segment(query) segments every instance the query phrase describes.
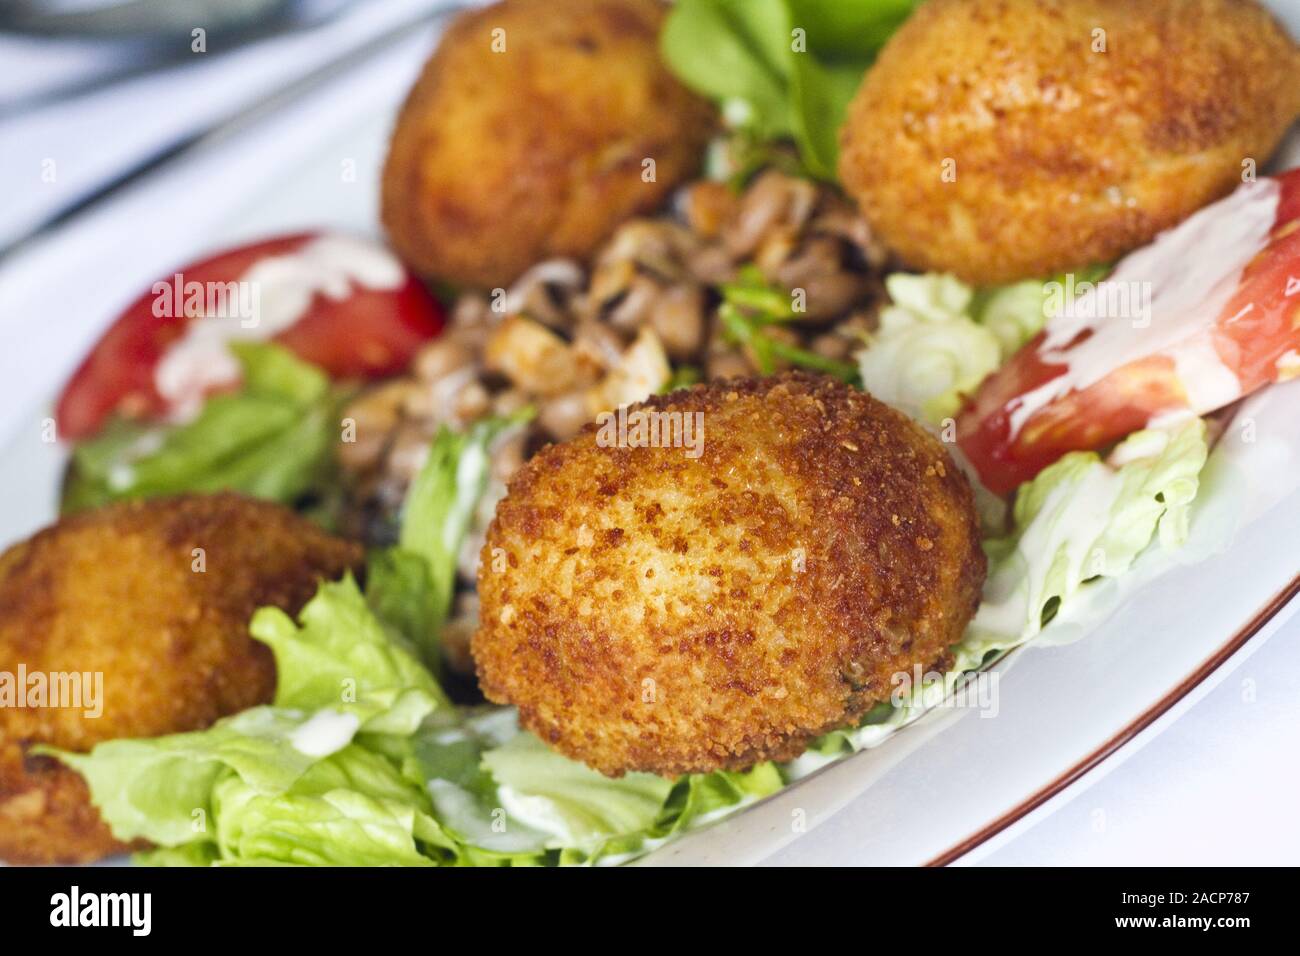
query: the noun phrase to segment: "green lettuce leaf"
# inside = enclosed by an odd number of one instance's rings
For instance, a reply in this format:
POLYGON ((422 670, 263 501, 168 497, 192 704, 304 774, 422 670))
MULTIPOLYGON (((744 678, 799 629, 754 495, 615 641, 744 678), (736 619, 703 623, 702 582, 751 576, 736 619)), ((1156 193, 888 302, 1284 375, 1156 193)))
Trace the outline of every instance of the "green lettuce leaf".
POLYGON ((374 617, 351 576, 323 585, 295 622, 277 608, 262 609, 254 616, 251 633, 270 646, 277 662, 277 692, 273 705, 253 708, 221 720, 203 731, 152 738, 107 741, 85 755, 45 749, 83 775, 104 820, 122 840, 141 838, 178 852, 156 856, 158 862, 401 864, 431 854, 454 858, 453 843, 434 822, 422 780, 409 776, 410 738, 435 710, 450 708, 440 687, 410 651, 374 617))
POLYGON ((338 400, 325 373, 271 343, 234 342, 229 344, 239 361, 244 379, 238 391, 209 398, 195 420, 180 426, 149 426, 121 420, 111 423, 100 436, 76 445, 61 507, 66 514, 119 499, 229 490, 290 504, 320 488, 328 476, 337 425, 335 414, 338 400))
POLYGON ((1043 329, 1046 319, 1044 283, 1038 280, 1028 280, 988 290, 981 296, 977 296, 980 302, 971 309, 979 324, 990 331, 998 343, 1002 362, 1012 356, 1043 329))
MULTIPOLYGON (((1052 303, 1051 284, 1036 279, 977 291, 949 274, 896 274, 885 279, 891 303, 882 311, 878 327, 857 355, 862 385, 876 397, 935 427, 959 412, 963 402, 990 375, 1043 329, 1052 303)), ((1092 281, 1106 274, 1106 266, 1094 266, 1075 272, 1076 281, 1092 281)))
POLYGON ((685 84, 720 103, 735 116, 739 104, 745 124, 764 137, 779 137, 794 133, 788 90, 787 16, 783 0, 679 0, 668 17, 661 36, 661 50, 667 64, 685 84))
POLYGON ((643 854, 680 832, 703 824, 780 790, 785 781, 773 763, 762 764, 745 773, 721 772, 691 775, 675 780, 635 772, 613 780, 557 753, 518 728, 513 711, 497 709, 469 718, 457 727, 431 731, 417 748, 440 821, 465 844, 475 862, 588 864, 621 862, 643 854))
POLYGON ((534 414, 530 408, 512 417, 494 417, 479 421, 462 434, 442 426, 431 444, 429 456, 406 495, 398 544, 371 557, 367 577, 367 597, 374 612, 414 643, 426 664, 436 671, 441 665, 437 638, 450 610, 455 588, 458 558, 480 500, 487 487, 490 473, 489 447, 504 431, 524 425, 534 414))
MULTIPOLYGON (((1001 348, 1003 361, 1007 360, 1042 330, 1049 315, 1065 301, 1066 275, 1062 274, 1048 281, 1033 279, 977 291, 970 310, 973 317, 995 335, 1001 348), (1054 295, 1054 287, 1062 291, 1054 295)), ((1093 264, 1070 271, 1069 290, 1084 283, 1095 283, 1109 273, 1111 266, 1104 264, 1093 264)))
POLYGON ((785 785, 785 780, 778 767, 773 763, 765 762, 743 772, 717 771, 706 774, 693 774, 677 784, 660 817, 660 832, 667 834, 702 824, 720 815, 730 813, 740 807, 777 792, 785 785))
POLYGON ((1194 418, 1169 430, 1139 430, 1115 448, 1107 462, 1090 452, 1069 453, 1018 490, 1013 511, 1015 532, 1008 538, 985 545, 993 558, 980 607, 958 651, 959 662, 975 667, 989 652, 1007 649, 1032 638, 1091 581, 1122 576, 1156 537, 1164 548, 1177 548, 1186 540, 1188 516, 1208 454, 1205 423, 1194 418))
POLYGON ((354 744, 317 763, 282 792, 264 793, 236 775, 226 775, 213 790, 219 862, 243 865, 381 865, 432 866, 454 851, 455 846, 429 814, 431 807, 427 795, 383 756, 354 744))
POLYGON ((874 396, 921 420, 937 426, 960 409, 963 395, 971 393, 1004 359, 997 335, 968 315, 974 291, 952 276, 936 274, 894 274, 885 281, 892 303, 881 312, 879 325, 857 357, 864 388, 874 396))
POLYGON ((450 704, 430 672, 420 664, 414 654, 391 636, 372 612, 351 574, 339 582, 322 584, 314 598, 301 610, 297 624, 279 608, 267 607, 256 612, 250 625, 251 634, 273 650, 277 671, 276 707, 312 711, 325 710, 354 715, 362 732, 409 736, 433 710, 450 704))
POLYGON ((218 851, 213 843, 188 843, 172 847, 158 847, 137 852, 132 858, 134 865, 148 867, 204 867, 218 864, 218 851))
POLYGON ((836 176, 839 131, 851 100, 879 49, 911 12, 916 0, 678 0, 667 20, 660 42, 665 61, 685 84, 718 102, 731 125, 760 140, 793 138, 804 167, 812 176, 833 181, 836 176))
POLYGON ((509 815, 549 835, 549 847, 593 851, 613 835, 638 834, 653 827, 673 787, 671 780, 650 774, 630 773, 616 779, 609 778, 544 746, 534 735, 520 733, 506 743, 484 753, 481 763, 497 784, 497 793, 509 815))
POLYGON ((121 739, 100 743, 87 755, 47 748, 40 749, 78 771, 87 780, 93 801, 116 837, 124 841, 142 838, 166 847, 211 841, 212 791, 219 779, 235 773, 261 792, 285 790, 320 758, 296 749, 293 735, 310 720, 307 714, 259 706, 222 720, 206 730, 146 739, 121 739))

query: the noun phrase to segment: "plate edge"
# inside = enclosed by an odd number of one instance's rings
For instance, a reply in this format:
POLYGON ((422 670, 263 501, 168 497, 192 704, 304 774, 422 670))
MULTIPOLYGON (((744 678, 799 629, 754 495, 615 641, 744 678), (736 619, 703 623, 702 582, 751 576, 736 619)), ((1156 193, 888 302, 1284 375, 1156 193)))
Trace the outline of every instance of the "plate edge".
POLYGON ((945 867, 971 852, 1019 821, 1084 777, 1150 726, 1222 666, 1264 628, 1288 604, 1300 594, 1299 573, 1226 642, 1215 651, 1196 669, 1159 700, 1088 755, 1022 801, 977 831, 925 863, 924 867, 945 867))

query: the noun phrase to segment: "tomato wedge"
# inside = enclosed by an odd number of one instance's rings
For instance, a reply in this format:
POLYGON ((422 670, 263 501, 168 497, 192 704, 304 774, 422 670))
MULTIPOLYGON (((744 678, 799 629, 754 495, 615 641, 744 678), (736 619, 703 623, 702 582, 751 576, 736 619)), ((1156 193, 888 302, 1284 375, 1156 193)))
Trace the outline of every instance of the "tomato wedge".
POLYGON ((1010 492, 1068 451, 1100 448, 1151 424, 1189 414, 1204 415, 1264 386, 1300 374, 1300 169, 1241 186, 1230 196, 1207 207, 1120 262, 1109 278, 1068 298, 1039 335, 983 383, 957 420, 957 442, 984 482, 998 494, 1010 492))
MULTIPOLYGON (((271 338, 336 377, 368 379, 395 374, 405 369, 420 346, 441 331, 443 310, 412 273, 384 247, 368 240, 332 234, 302 233, 283 236, 228 250, 185 267, 158 282, 123 311, 75 372, 55 406, 59 435, 76 440, 94 435, 111 415, 155 419, 177 413, 178 400, 159 386, 159 368, 173 351, 192 338, 200 320, 207 338, 271 338), (216 325, 201 303, 211 303, 213 293, 230 293, 224 303, 257 302, 257 317, 241 321, 238 314, 224 315, 216 325)), ((194 387, 205 393, 236 384, 209 367, 194 387)), ((191 364, 203 365, 203 351, 195 348, 191 364)))

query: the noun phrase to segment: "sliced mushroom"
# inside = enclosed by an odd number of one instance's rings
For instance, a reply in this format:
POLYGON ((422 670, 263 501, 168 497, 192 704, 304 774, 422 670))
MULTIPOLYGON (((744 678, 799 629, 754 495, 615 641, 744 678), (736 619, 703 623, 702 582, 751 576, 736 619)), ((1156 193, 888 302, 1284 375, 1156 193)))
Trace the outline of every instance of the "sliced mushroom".
POLYGON ((414 387, 409 380, 402 379, 378 385, 363 392, 346 407, 343 413, 344 437, 353 439, 341 441, 337 447, 337 459, 345 469, 360 471, 366 470, 377 464, 402 416, 402 408, 414 387))
POLYGON ((431 381, 422 381, 408 392, 403 408, 408 417, 421 420, 432 426, 447 423, 458 427, 483 415, 490 406, 490 396, 478 378, 478 371, 473 365, 466 365, 455 369, 431 381))
POLYGON ((578 371, 573 352, 565 341, 541 323, 520 315, 509 317, 490 334, 484 350, 484 362, 487 369, 505 376, 510 382, 529 393, 546 396, 562 393, 574 385, 578 371))
POLYGON ((661 286, 654 280, 646 276, 637 275, 631 282, 623 295, 619 298, 608 312, 606 320, 611 326, 630 335, 647 322, 661 294, 661 286))
POLYGON ((679 209, 689 228, 706 239, 716 239, 737 214, 740 206, 736 192, 725 183, 708 180, 701 180, 690 185, 681 194, 679 209))
POLYGON ((709 379, 722 379, 747 377, 753 375, 756 370, 750 362, 738 349, 721 349, 710 354, 707 361, 706 374, 709 379))
MULTIPOLYGON (((684 262, 700 244, 700 238, 683 226, 668 219, 637 219, 624 224, 616 233, 597 261, 597 273, 620 262, 633 263, 640 271, 649 273, 665 281, 672 281, 684 273, 684 262)), ((592 288, 596 289, 599 284, 593 275, 592 288)))
POLYGON ((584 309, 585 317, 596 318, 614 302, 625 294, 637 273, 635 264, 630 258, 604 259, 593 272, 584 309))
POLYGON ((586 283, 586 273, 577 263, 566 259, 544 261, 525 272, 509 289, 502 302, 502 310, 508 314, 524 314, 552 328, 563 332, 568 330, 572 322, 571 302, 582 290, 586 283))
POLYGON ((699 283, 715 286, 734 281, 738 270, 735 262, 727 251, 722 246, 712 245, 703 248, 691 257, 688 265, 692 277, 699 283))
POLYGON ((633 343, 625 350, 619 364, 603 382, 588 391, 588 417, 593 418, 601 412, 636 403, 660 391, 668 382, 671 376, 671 368, 662 344, 656 334, 650 328, 643 328, 633 343))
POLYGON ((505 485, 524 462, 529 436, 529 425, 519 425, 508 430, 496 438, 490 449, 490 476, 493 481, 505 485))
POLYGON ((492 399, 491 411, 495 416, 507 417, 519 412, 532 404, 530 396, 521 389, 509 388, 497 393, 492 399))
POLYGON ((825 322, 843 314, 864 300, 872 290, 871 277, 845 267, 843 241, 829 236, 814 236, 804 240, 793 254, 778 265, 771 274, 772 280, 786 288, 803 291, 804 312, 798 318, 807 321, 825 322))
POLYGON ((619 363, 626 343, 622 336, 608 324, 594 319, 583 319, 576 328, 572 345, 575 358, 584 377, 590 376, 594 380, 603 376, 605 372, 619 363))
POLYGON ((754 252, 773 228, 784 227, 797 229, 803 226, 815 209, 818 198, 818 188, 814 183, 769 170, 758 177, 742 198, 739 212, 733 226, 724 234, 724 241, 729 252, 736 258, 746 257, 754 252))
POLYGON ((406 486, 418 473, 427 459, 434 430, 419 422, 406 420, 397 428, 385 459, 385 468, 389 476, 406 486))
POLYGON ((415 357, 412 368, 417 377, 425 381, 435 381, 456 370, 472 365, 474 361, 474 351, 463 342, 453 337, 443 336, 423 347, 415 357))
POLYGON ((873 233, 865 219, 852 208, 838 202, 818 214, 810 224, 809 231, 818 234, 824 234, 838 237, 848 242, 855 248, 863 266, 877 270, 886 268, 890 258, 887 248, 873 233))
POLYGON ((553 438, 558 441, 564 441, 576 435, 591 419, 587 394, 587 389, 549 398, 542 403, 538 415, 538 424, 553 438))
POLYGON ((659 297, 649 317, 650 325, 661 341, 667 354, 674 360, 684 361, 696 356, 703 343, 705 328, 705 311, 706 299, 704 290, 698 286, 678 284, 668 288, 659 297))
POLYGON ((450 316, 450 324, 452 328, 463 329, 480 327, 485 328, 492 326, 501 318, 501 314, 494 311, 491 303, 485 295, 477 292, 468 292, 457 297, 450 316))

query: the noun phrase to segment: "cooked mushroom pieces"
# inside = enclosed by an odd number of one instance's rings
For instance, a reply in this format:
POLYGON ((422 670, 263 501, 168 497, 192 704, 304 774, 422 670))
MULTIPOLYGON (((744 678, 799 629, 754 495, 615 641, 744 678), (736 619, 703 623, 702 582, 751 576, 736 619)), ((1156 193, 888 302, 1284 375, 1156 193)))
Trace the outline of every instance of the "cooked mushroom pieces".
POLYGON ((668 214, 624 221, 591 259, 590 269, 569 258, 544 259, 524 270, 508 287, 459 295, 442 337, 421 351, 406 378, 364 392, 351 407, 360 433, 357 442, 339 453, 359 511, 369 515, 399 506, 405 486, 421 464, 430 440, 440 426, 462 429, 484 415, 509 416, 531 408, 535 415, 518 442, 519 460, 546 441, 567 441, 600 414, 691 380, 745 377, 790 368, 799 354, 844 363, 877 319, 888 255, 856 212, 834 189, 769 168, 743 188, 703 179, 680 190, 668 214), (748 284, 776 310, 767 316, 761 303, 749 309, 764 341, 739 341, 719 315, 719 307, 734 288, 748 284))

